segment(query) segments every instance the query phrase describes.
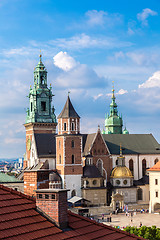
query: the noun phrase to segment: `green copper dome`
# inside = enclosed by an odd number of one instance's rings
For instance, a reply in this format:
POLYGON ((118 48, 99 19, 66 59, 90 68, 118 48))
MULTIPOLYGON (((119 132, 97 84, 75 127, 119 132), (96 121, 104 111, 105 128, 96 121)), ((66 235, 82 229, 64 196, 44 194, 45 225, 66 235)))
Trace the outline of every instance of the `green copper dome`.
POLYGON ((123 129, 123 134, 129 134, 129 132, 126 128, 126 126, 124 130, 123 129))
POLYGON ((42 57, 40 54, 40 58, 39 62, 34 70, 34 83, 33 88, 30 86, 29 96, 28 96, 30 103, 30 105, 27 111, 26 123, 32 123, 36 122, 43 123, 41 122, 48 123, 56 123, 56 117, 54 112, 55 110, 53 105, 53 107, 51 106, 53 93, 52 95, 52 90, 51 85, 48 89, 47 82, 47 71, 43 63, 42 62, 42 57))
POLYGON ((110 112, 105 119, 105 133, 108 134, 122 134, 122 127, 123 125, 122 116, 118 115, 117 105, 115 101, 116 97, 115 99, 114 91, 115 91, 113 87, 112 92, 112 101, 110 105, 110 112))

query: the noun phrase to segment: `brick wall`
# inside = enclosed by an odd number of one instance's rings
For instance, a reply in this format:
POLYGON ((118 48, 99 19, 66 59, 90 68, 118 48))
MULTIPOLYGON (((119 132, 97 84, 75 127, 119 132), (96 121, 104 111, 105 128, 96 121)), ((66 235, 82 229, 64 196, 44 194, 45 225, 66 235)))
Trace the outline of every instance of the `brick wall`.
POLYGON ((50 189, 51 190, 45 192, 45 190, 41 192, 40 190, 37 191, 36 202, 36 206, 39 208, 56 222, 57 225, 61 228, 66 228, 67 226, 68 221, 67 208, 67 191, 62 190, 58 190, 56 193, 55 191, 50 189), (48 199, 46 199, 46 194, 47 196, 48 199), (54 194, 54 200, 53 197, 52 197, 54 194), (41 198, 39 197, 41 194, 41 198))
POLYGON ((104 142, 100 133, 98 133, 91 149, 91 153, 93 157, 93 163, 96 165, 98 159, 101 159, 103 162, 103 168, 106 170, 107 174, 107 181, 109 181, 110 174, 113 167, 112 164, 112 159, 109 155, 108 149, 107 148, 104 142))
POLYGON ((26 172, 25 170, 24 175, 24 194, 31 196, 35 196, 35 194, 34 190, 37 190, 37 173, 36 171, 32 171, 28 172, 28 171, 26 172))

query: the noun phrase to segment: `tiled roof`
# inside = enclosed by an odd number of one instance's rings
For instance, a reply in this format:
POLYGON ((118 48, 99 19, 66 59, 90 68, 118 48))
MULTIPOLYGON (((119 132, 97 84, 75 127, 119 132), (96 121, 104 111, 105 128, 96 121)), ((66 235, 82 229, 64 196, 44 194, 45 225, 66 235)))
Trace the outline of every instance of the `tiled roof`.
POLYGON ((75 110, 70 100, 69 95, 67 99, 67 100, 63 109, 61 113, 59 114, 58 119, 61 118, 72 118, 70 117, 75 118, 80 118, 80 117, 75 110))
POLYGON ((147 170, 150 171, 160 171, 160 161, 158 161, 154 166, 147 170))
POLYGON ((0 239, 21 240, 39 239, 50 240, 54 240, 66 239, 79 240, 108 239, 120 239, 125 240, 144 239, 139 237, 135 236, 123 231, 98 223, 94 221, 78 215, 68 211, 69 227, 68 231, 63 231, 60 229, 53 223, 36 211, 36 204, 34 199, 21 193, 3 186, 4 185, 0 185, 0 239))

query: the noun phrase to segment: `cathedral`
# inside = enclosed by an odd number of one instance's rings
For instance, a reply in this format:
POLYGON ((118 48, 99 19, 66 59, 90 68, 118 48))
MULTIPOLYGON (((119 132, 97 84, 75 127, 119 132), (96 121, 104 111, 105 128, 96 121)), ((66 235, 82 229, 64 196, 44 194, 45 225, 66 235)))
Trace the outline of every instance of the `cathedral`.
POLYGON ((24 162, 24 193, 34 197, 36 189, 51 188, 60 188, 69 189, 68 194, 68 198, 75 196, 83 197, 89 201, 94 205, 101 204, 109 204, 113 199, 112 203, 115 204, 116 199, 119 195, 122 203, 147 203, 149 200, 149 194, 146 170, 154 166, 154 164, 160 160, 160 145, 155 139, 152 134, 130 134, 127 129, 123 129, 123 122, 122 117, 118 113, 118 109, 113 87, 109 113, 105 118, 105 128, 102 133, 99 126, 96 133, 88 134, 81 133, 80 124, 80 117, 73 106, 69 95, 60 114, 56 118, 55 109, 52 103, 52 87, 47 85, 47 71, 42 61, 42 56, 40 55, 39 62, 34 71, 34 80, 33 87, 30 87, 29 96, 29 107, 27 110, 26 120, 24 125, 26 130, 26 152, 24 162))

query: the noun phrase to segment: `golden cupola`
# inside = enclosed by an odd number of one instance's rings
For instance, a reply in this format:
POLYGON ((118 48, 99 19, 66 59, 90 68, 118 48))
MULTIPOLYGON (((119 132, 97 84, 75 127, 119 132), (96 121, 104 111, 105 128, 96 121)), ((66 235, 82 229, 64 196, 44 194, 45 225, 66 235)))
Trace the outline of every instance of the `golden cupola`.
POLYGON ((133 178, 133 176, 130 170, 130 169, 125 166, 118 166, 113 169, 110 177, 113 178, 133 178))
POLYGON ((110 178, 112 179, 111 182, 113 185, 117 185, 122 186, 127 185, 129 186, 133 184, 132 182, 133 182, 132 180, 130 181, 129 179, 133 179, 133 176, 129 168, 125 166, 125 158, 122 154, 122 148, 120 144, 120 153, 119 158, 118 156, 116 163, 117 161, 117 166, 112 170, 110 178))

